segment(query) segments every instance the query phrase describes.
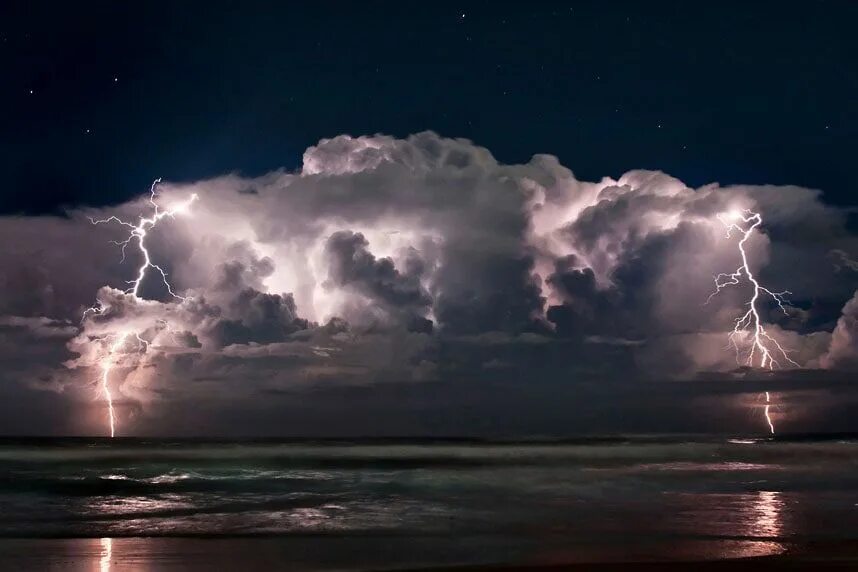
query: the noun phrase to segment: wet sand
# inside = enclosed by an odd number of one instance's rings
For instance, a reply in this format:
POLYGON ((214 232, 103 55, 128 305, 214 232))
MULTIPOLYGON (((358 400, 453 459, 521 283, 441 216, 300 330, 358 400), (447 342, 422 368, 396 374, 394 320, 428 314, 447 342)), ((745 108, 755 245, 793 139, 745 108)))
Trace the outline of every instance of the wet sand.
POLYGON ((472 546, 473 539, 448 539, 444 542, 397 538, 253 537, 249 538, 125 538, 103 539, 0 539, 0 570, 86 572, 249 570, 329 571, 334 570, 439 570, 467 572, 542 570, 547 571, 578 570, 613 571, 695 570, 700 572, 730 570, 837 570, 858 569, 858 542, 836 542, 809 544, 784 544, 785 551, 780 554, 734 558, 730 555, 754 553, 754 547, 727 540, 698 540, 662 542, 631 542, 615 547, 584 545, 514 556, 507 560, 483 553, 478 542, 472 546), (489 563, 459 564, 470 560, 489 563))

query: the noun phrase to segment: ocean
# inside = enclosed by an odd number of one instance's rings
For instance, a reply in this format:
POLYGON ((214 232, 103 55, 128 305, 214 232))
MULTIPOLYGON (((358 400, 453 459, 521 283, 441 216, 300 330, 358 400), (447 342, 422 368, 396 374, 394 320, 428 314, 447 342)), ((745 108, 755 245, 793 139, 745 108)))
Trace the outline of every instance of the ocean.
POLYGON ((385 568, 511 563, 548 564, 599 561, 696 560, 783 555, 817 546, 840 547, 858 537, 858 435, 762 438, 665 436, 592 438, 559 441, 391 440, 249 440, 239 441, 136 439, 0 439, 0 559, 39 554, 38 546, 67 546, 71 539, 88 539, 93 558, 119 559, 118 548, 145 552, 147 544, 204 554, 232 553, 228 546, 253 546, 254 557, 294 563, 294 568, 311 570, 385 568))

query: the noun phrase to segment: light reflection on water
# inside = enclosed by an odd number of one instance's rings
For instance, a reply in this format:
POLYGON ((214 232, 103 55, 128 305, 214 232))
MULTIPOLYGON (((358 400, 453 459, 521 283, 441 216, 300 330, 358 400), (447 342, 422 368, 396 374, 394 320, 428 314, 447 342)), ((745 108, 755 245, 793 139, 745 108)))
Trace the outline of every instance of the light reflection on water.
POLYGON ((784 503, 780 492, 772 491, 759 491, 754 501, 751 506, 751 529, 747 536, 768 537, 780 537, 783 531, 782 512, 784 507, 784 503))
MULTIPOLYGON (((549 486, 535 491, 536 497, 522 496, 519 503, 510 503, 504 511, 484 504, 488 499, 464 497, 474 504, 472 513, 455 509, 456 495, 415 498, 397 495, 358 499, 345 496, 335 499, 330 496, 292 493, 276 495, 258 493, 208 494, 169 493, 150 496, 99 496, 82 505, 80 512, 103 534, 137 535, 226 534, 286 534, 297 533, 387 531, 414 533, 438 532, 447 529, 451 523, 472 523, 459 532, 494 532, 504 527, 542 528, 551 522, 567 530, 590 530, 623 535, 635 529, 663 534, 683 534, 742 539, 768 545, 760 549, 765 553, 780 552, 784 547, 778 542, 768 543, 789 536, 782 520, 788 509, 781 491, 763 491, 736 493, 670 493, 649 498, 639 493, 634 500, 597 496, 583 499, 572 490, 549 486), (658 512, 661 517, 653 522, 640 516, 658 512), (575 521, 588 523, 582 529, 575 521)), ((736 472, 758 469, 751 464, 729 463, 729 468, 736 472)), ((663 464, 657 470, 686 471, 689 465, 663 464)), ((694 464, 698 470, 708 464, 694 464)), ((488 489, 489 483, 480 481, 488 489)))
POLYGON ((720 557, 742 557, 780 554, 787 550, 784 542, 795 536, 796 532, 788 525, 796 519, 789 518, 791 510, 795 508, 788 503, 788 497, 781 492, 764 490, 744 493, 684 493, 676 495, 667 495, 664 502, 655 506, 646 505, 653 511, 658 513, 659 518, 646 530, 681 537, 707 537, 726 542, 725 546, 730 546, 729 551, 720 557))
MULTIPOLYGON (((649 560, 696 561, 779 555, 787 551, 785 543, 794 531, 790 527, 795 520, 789 513, 797 507, 791 496, 778 491, 766 490, 735 494, 686 494, 661 496, 661 503, 641 506, 649 514, 625 513, 621 505, 612 505, 608 524, 591 515, 581 528, 568 529, 558 534, 542 529, 530 537, 521 529, 512 536, 497 532, 486 537, 488 556, 478 556, 490 561, 504 555, 527 562, 549 563, 611 561, 622 562, 649 560)), ((87 569, 102 572, 154 569, 157 562, 195 562, 188 570, 201 570, 225 560, 234 561, 240 557, 259 558, 257 547, 267 547, 266 557, 280 564, 294 553, 278 546, 281 541, 305 550, 306 536, 233 540, 234 552, 222 538, 215 543, 168 538, 100 538, 91 540, 87 569)), ((123 520, 110 529, 116 534, 155 534, 180 530, 242 530, 251 521, 255 523, 251 530, 278 533, 286 530, 296 532, 346 530, 363 530, 376 515, 360 512, 355 504, 343 502, 275 511, 248 510, 232 515, 189 511, 181 515, 169 514, 154 522, 151 515, 123 520)), ((415 542, 436 542, 426 554, 453 554, 452 544, 461 544, 462 536, 442 534, 411 538, 406 535, 414 523, 406 523, 401 513, 384 522, 384 528, 404 533, 386 555, 402 560, 404 567, 425 563, 408 548, 415 542)), ((327 567, 328 555, 338 543, 349 542, 349 538, 323 535, 311 541, 320 543, 307 557, 306 569, 321 570, 327 567), (333 543, 326 550, 323 543, 333 543)), ((367 569, 356 553, 347 551, 348 558, 356 558, 353 569, 367 569)), ((544 524, 560 513, 539 513, 535 515, 544 524)), ((455 554, 455 563, 466 562, 477 555, 455 554)), ((359 554, 365 554, 370 537, 361 537, 359 554)), ((403 509, 403 499, 392 496, 386 500, 403 509)), ((109 502, 105 508, 113 515, 117 505, 109 502)))
POLYGON ((113 543, 111 538, 101 538, 101 556, 99 562, 99 572, 111 572, 111 563, 113 555, 113 543))
POLYGON ((783 516, 785 507, 785 503, 781 493, 776 491, 759 491, 755 494, 743 495, 743 501, 746 507, 740 516, 741 522, 745 525, 744 536, 754 540, 743 541, 743 550, 725 554, 721 557, 739 557, 772 556, 785 553, 788 549, 782 541, 784 530, 783 516))
POLYGON ((96 497, 82 509, 86 514, 102 516, 118 516, 139 514, 144 515, 152 515, 171 510, 194 509, 194 504, 188 496, 175 494, 167 494, 154 497, 148 497, 139 495, 123 497, 116 496, 106 497, 96 497))
POLYGON ((270 452, 234 445, 211 446, 208 452, 165 449, 146 453, 131 449, 106 460, 75 449, 54 460, 36 463, 29 456, 46 454, 40 450, 0 454, 0 536, 85 536, 87 571, 125 571, 127 563, 156 557, 159 550, 175 550, 181 559, 189 546, 206 557, 227 535, 277 537, 267 541, 234 541, 236 550, 266 545, 278 559, 282 543, 302 547, 318 542, 318 559, 326 558, 334 544, 356 543, 354 549, 365 555, 367 538, 389 539, 394 534, 405 565, 416 563, 413 545, 434 543, 426 554, 447 553, 455 543, 472 546, 475 538, 484 539, 488 562, 512 558, 513 552, 525 559, 535 552, 553 555, 550 561, 667 558, 692 560, 779 554, 810 537, 853 539, 858 532, 858 510, 854 509, 858 478, 852 470, 856 443, 785 443, 737 439, 726 443, 678 443, 488 447, 423 446, 407 448, 302 446, 300 455, 274 447, 270 452), (203 537, 218 536, 216 544, 130 537, 203 537))

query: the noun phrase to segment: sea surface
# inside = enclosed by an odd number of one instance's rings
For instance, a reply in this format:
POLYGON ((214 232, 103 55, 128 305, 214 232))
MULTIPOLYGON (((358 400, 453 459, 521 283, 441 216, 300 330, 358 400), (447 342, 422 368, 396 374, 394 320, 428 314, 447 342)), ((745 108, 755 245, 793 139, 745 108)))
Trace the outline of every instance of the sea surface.
POLYGON ((131 439, 0 439, 0 538, 0 560, 43 538, 57 546, 71 538, 91 538, 93 558, 115 559, 118 548, 141 551, 155 539, 194 539, 198 544, 159 544, 214 554, 239 538, 260 538, 254 551, 293 561, 296 569, 401 568, 461 564, 665 560, 701 560, 785 554, 812 546, 837 546, 858 540, 858 435, 762 438, 665 436, 597 438, 560 441, 499 442, 460 440, 276 441, 219 441, 131 439))

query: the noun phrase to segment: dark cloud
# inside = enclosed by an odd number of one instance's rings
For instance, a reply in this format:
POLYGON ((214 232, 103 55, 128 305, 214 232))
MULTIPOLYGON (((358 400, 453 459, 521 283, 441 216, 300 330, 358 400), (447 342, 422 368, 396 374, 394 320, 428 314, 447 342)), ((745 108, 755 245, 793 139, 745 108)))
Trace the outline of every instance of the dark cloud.
POLYGON ((432 301, 430 296, 421 283, 426 266, 415 249, 410 248, 403 258, 403 272, 398 271, 390 257, 378 259, 368 250, 369 243, 362 234, 349 231, 339 231, 329 237, 324 248, 330 262, 327 287, 336 287, 348 289, 369 299, 373 306, 385 313, 386 317, 405 324, 409 330, 428 333, 432 331, 432 321, 425 318, 432 301))
POLYGON ((832 264, 834 265, 835 271, 839 272, 842 270, 848 270, 858 272, 858 261, 851 258, 845 251, 838 249, 833 249, 828 253, 832 260, 832 264))
POLYGON ((210 332, 220 346, 235 344, 245 344, 253 342, 265 344, 283 341, 292 333, 308 327, 308 321, 298 317, 294 300, 291 295, 267 294, 247 287, 240 292, 230 304, 229 313, 239 318, 218 320, 210 332))
POLYGON ((533 262, 528 256, 498 256, 492 253, 469 248, 468 251, 453 251, 440 271, 435 310, 442 328, 451 333, 472 334, 493 330, 517 332, 543 329, 540 318, 544 301, 533 274, 533 262))
POLYGON ((557 334, 564 337, 575 337, 612 335, 641 335, 638 333, 626 331, 622 324, 625 320, 619 319, 622 302, 620 293, 613 287, 602 289, 598 286, 594 271, 588 267, 580 267, 577 255, 568 255, 557 260, 555 264, 555 272, 548 277, 547 283, 557 294, 564 303, 549 307, 546 316, 555 325, 557 334))

